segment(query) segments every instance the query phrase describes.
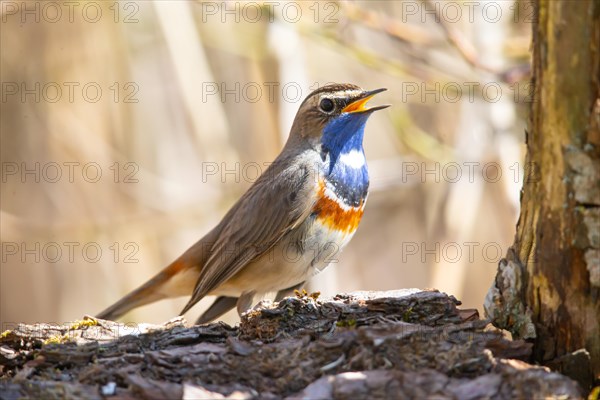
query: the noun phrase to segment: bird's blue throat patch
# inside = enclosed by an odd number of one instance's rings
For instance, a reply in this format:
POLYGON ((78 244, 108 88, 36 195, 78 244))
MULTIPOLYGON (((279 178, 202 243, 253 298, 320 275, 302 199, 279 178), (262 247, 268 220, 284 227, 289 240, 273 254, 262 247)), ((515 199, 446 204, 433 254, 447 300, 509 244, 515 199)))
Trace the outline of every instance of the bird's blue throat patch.
POLYGON ((369 179, 366 161, 359 165, 346 162, 350 154, 364 158, 363 141, 365 125, 370 113, 344 113, 329 122, 323 129, 322 143, 323 156, 329 155, 329 163, 325 170, 325 178, 332 185, 337 196, 342 199, 349 206, 358 207, 364 200, 368 194, 369 179))

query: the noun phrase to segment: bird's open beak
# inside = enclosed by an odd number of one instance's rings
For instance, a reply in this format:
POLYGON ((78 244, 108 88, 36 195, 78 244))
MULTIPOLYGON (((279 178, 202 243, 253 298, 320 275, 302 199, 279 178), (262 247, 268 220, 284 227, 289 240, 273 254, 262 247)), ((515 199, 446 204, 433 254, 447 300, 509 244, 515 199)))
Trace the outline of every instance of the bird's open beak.
POLYGON ((386 88, 382 88, 374 90, 363 92, 358 98, 352 99, 354 100, 342 109, 342 113, 356 113, 371 112, 389 107, 391 105, 385 105, 377 106, 369 108, 366 107, 367 102, 375 95, 386 90, 386 88))

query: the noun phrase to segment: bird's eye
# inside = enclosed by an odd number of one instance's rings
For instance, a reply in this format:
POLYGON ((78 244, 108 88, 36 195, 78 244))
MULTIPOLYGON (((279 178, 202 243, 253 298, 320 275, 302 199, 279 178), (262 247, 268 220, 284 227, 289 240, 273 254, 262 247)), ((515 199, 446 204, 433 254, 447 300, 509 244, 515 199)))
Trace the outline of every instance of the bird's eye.
POLYGON ((320 102, 319 106, 321 110, 327 113, 329 113, 333 111, 335 107, 335 105, 333 101, 331 99, 327 98, 323 98, 320 102))

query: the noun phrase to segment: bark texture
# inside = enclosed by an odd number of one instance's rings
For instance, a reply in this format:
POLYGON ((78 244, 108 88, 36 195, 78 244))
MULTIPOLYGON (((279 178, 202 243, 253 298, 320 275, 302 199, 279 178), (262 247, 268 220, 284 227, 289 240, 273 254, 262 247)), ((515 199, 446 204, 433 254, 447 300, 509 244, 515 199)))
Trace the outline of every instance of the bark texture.
POLYGON ((461 399, 489 398, 494 399, 537 398, 581 398, 580 390, 575 382, 546 368, 532 366, 522 361, 530 356, 531 345, 522 340, 508 341, 499 331, 486 329, 487 322, 479 320, 476 311, 457 309, 459 302, 452 297, 435 291, 404 290, 388 292, 356 292, 321 301, 306 295, 287 298, 278 303, 266 303, 243 317, 240 327, 233 328, 221 323, 187 327, 182 319, 176 319, 162 326, 126 325, 90 318, 67 327, 43 325, 20 325, 0 337, 0 398, 78 398, 101 399, 254 398, 269 399, 292 398, 373 399, 418 398, 461 399))
POLYGON ((537 17, 533 27, 533 84, 531 118, 527 139, 527 159, 521 201, 521 212, 514 244, 499 265, 498 274, 486 300, 486 312, 498 327, 507 329, 517 338, 530 339, 534 344, 533 359, 575 378, 588 390, 600 376, 600 122, 599 78, 600 74, 600 2, 591 0, 573 1, 538 0, 535 5, 537 17))

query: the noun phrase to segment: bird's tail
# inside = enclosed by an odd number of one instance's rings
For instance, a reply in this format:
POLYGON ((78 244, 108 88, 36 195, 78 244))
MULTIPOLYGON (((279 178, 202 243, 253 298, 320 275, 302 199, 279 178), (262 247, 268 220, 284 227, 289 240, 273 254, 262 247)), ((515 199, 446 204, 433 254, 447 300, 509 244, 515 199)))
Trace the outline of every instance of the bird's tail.
POLYGON ((191 294, 201 270, 194 265, 186 262, 180 258, 165 268, 150 280, 131 292, 111 306, 99 313, 96 317, 101 319, 114 320, 133 309, 163 299, 177 297, 191 294))

